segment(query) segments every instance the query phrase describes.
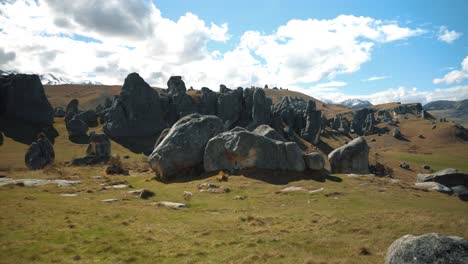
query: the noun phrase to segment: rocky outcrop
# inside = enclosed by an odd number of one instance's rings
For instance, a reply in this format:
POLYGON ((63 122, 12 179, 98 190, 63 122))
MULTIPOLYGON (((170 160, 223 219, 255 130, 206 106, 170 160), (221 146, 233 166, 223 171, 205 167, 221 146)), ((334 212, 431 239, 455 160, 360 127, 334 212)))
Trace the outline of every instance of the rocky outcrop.
POLYGON ((419 103, 415 103, 413 104, 402 104, 392 109, 393 114, 396 115, 413 114, 417 116, 420 116, 423 109, 422 105, 419 103))
POLYGON ((362 131, 363 135, 370 135, 374 134, 374 127, 376 124, 376 120, 374 119, 374 115, 373 113, 369 113, 366 118, 362 127, 362 131))
POLYGON ((364 108, 357 111, 353 112, 353 117, 351 123, 351 128, 356 134, 361 136, 364 135, 368 128, 368 125, 366 125, 366 120, 371 113, 373 116, 373 110, 369 108, 364 108))
POLYGON ((25 164, 29 169, 34 170, 41 169, 47 165, 52 163, 55 157, 55 153, 52 145, 45 135, 41 133, 36 141, 31 144, 26 152, 25 157, 25 164))
POLYGON ((158 92, 150 87, 137 73, 127 75, 119 97, 112 107, 107 116, 104 126, 104 132, 112 138, 127 137, 152 136, 157 136, 166 126, 163 114, 162 104, 158 92))
MULTIPOLYGON (((317 144, 319 140, 321 129, 321 111, 316 110, 316 105, 314 101, 310 100, 309 102, 308 100, 306 111, 304 116, 305 118, 305 127, 302 131, 301 136, 308 141, 314 144, 317 144)), ((297 120, 296 123, 298 123, 297 120)))
POLYGON ((323 170, 325 166, 325 162, 326 162, 324 158, 320 153, 316 152, 311 152, 313 153, 306 154, 304 155, 304 159, 307 166, 310 170, 316 170, 314 171, 323 170))
POLYGON ((369 151, 369 147, 367 143, 364 138, 360 137, 353 140, 347 144, 341 147, 336 149, 329 153, 328 157, 330 164, 332 173, 346 173, 365 174, 369 173, 369 163, 368 159, 369 151))
POLYGON ((78 99, 73 99, 67 104, 66 109, 66 113, 78 113, 79 111, 79 103, 78 99))
POLYGON ((0 118, 15 120, 34 124, 47 125, 52 125, 54 121, 54 111, 47 98, 40 80, 37 75, 16 74, 18 75, 12 75, 0 76, 0 118))
POLYGON ((259 125, 253 132, 253 133, 261 136, 264 136, 271 139, 281 141, 286 141, 276 130, 267 125, 259 125))
POLYGON ((203 87, 201 90, 201 96, 200 100, 199 113, 203 115, 217 115, 217 108, 218 94, 209 89, 210 88, 203 87))
POLYGON ((305 168, 305 163, 302 157, 302 152, 296 143, 292 142, 284 142, 273 140, 269 138, 255 134, 245 130, 238 129, 235 131, 224 132, 209 140, 205 149, 203 162, 205 171, 235 170, 239 169, 250 168, 267 169, 274 170, 276 169, 294 171, 303 171, 305 168))
MULTIPOLYGON (((271 118, 271 106, 272 104, 271 99, 267 98, 263 89, 255 89, 253 93, 252 108, 252 126, 255 127, 260 126, 258 125, 270 124, 271 118)), ((245 106, 249 108, 249 105, 245 106)))
POLYGON ((93 110, 86 110, 88 111, 79 112, 75 114, 77 118, 81 119, 82 120, 90 127, 96 127, 98 124, 98 117, 95 111, 93 110))
POLYGON ((111 143, 107 135, 100 133, 91 132, 89 138, 89 143, 86 152, 86 156, 82 158, 73 159, 72 164, 75 165, 90 165, 99 163, 104 162, 109 160, 111 156, 111 143))
POLYGON ((224 127, 227 129, 232 128, 235 124, 240 118, 241 110, 242 112, 243 93, 242 88, 228 92, 220 94, 218 98, 217 105, 217 111, 218 115, 224 122, 224 127))
POLYGON ((457 170, 452 168, 448 168, 431 174, 418 174, 417 177, 417 182, 436 182, 445 186, 450 187, 456 186, 459 185, 463 185, 468 186, 468 174, 466 173, 460 172, 457 170))
POLYGON ((450 236, 446 236, 434 233, 418 236, 406 235, 394 241, 388 249, 385 264, 402 264, 406 263, 417 264, 425 264, 429 263, 434 264, 444 264, 448 263, 457 264, 468 263, 468 241, 460 237, 450 236))
POLYGON ((173 125, 167 135, 155 149, 148 158, 149 163, 152 169, 162 178, 167 178, 185 169, 200 165, 203 161, 205 147, 209 139, 223 131, 223 125, 222 120, 215 116, 205 116, 197 114, 192 114, 182 118, 173 125))
POLYGON ((181 76, 171 76, 167 83, 169 96, 170 95, 173 96, 181 95, 182 94, 186 94, 186 87, 184 82, 183 81, 181 76))

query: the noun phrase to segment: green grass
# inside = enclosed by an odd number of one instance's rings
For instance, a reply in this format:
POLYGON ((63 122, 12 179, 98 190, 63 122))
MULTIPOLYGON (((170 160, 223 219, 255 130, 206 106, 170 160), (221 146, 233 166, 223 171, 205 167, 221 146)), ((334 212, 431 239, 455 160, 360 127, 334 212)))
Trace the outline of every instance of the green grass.
POLYGON ((468 172, 468 164, 466 154, 465 156, 466 151, 462 151, 458 152, 453 149, 436 149, 438 150, 430 154, 416 154, 404 152, 389 151, 387 153, 390 157, 416 165, 420 167, 425 164, 430 165, 431 169, 435 171, 441 170, 447 168, 454 168, 464 172, 468 172))
MULTIPOLYGON (((288 184, 273 184, 242 176, 230 176, 228 182, 218 183, 232 189, 228 194, 198 193, 197 185, 204 182, 216 182, 215 176, 186 182, 165 184, 155 181, 151 171, 139 172, 135 169, 147 167, 142 156, 132 154, 117 144, 113 144, 113 152, 132 155, 124 164, 130 168, 130 176, 105 176, 103 166, 74 167, 63 163, 73 157, 84 155, 86 146, 68 142, 62 121, 58 121, 56 127, 60 134, 55 147, 58 161, 56 165, 37 171, 24 170, 23 158, 25 146, 7 139, 0 150, 0 175, 15 178, 36 178, 81 180, 82 185, 61 188, 53 186, 33 187, 5 186, 0 188, 0 263, 260 263, 382 263, 389 245, 396 239, 407 234, 417 235, 431 232, 468 237, 468 204, 444 194, 414 190, 404 183, 392 183, 388 180, 374 177, 354 179, 336 175, 343 180, 320 182, 309 179, 292 181, 288 184), (124 181, 135 188, 145 188, 155 192, 156 196, 148 200, 141 200, 127 194, 127 190, 103 190, 102 186, 124 181), (324 187, 324 191, 315 194, 297 193, 281 194, 275 193, 287 186, 301 186, 313 189, 324 187), (190 208, 182 210, 175 210, 154 206, 157 201, 186 202, 190 208), (100 201, 108 198, 127 198, 121 202, 107 204, 100 201), (192 191, 192 200, 187 202, 183 199, 183 191, 192 191), (78 193, 78 197, 62 197, 60 193, 78 193), (361 248, 365 248, 372 254, 360 255, 361 248), (246 200, 234 200, 237 195, 246 195, 246 200), (94 175, 103 175, 103 179, 94 179, 94 175)), ((272 172, 271 177, 288 177, 287 172, 272 172)), ((458 161, 447 165, 463 169, 458 161)), ((421 162, 429 157, 416 156, 421 162)), ((435 161, 444 157, 429 156, 435 161)), ((394 153, 399 159, 403 153, 394 153)))

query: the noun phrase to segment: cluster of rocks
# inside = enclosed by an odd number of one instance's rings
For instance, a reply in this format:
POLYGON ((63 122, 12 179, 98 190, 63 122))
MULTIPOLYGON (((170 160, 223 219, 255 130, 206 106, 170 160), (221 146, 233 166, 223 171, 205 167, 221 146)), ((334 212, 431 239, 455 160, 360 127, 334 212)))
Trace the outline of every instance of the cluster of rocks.
POLYGON ((206 172, 219 171, 234 171, 247 168, 269 169, 273 170, 304 171, 307 164, 311 170, 322 170, 325 164, 323 157, 316 157, 320 154, 309 154, 305 155, 295 142, 281 140, 280 136, 272 128, 265 125, 259 126, 251 132, 245 128, 239 127, 226 131, 225 124, 221 118, 211 115, 192 114, 182 118, 173 125, 166 135, 155 148, 148 160, 151 167, 161 178, 168 178, 185 170, 201 165, 206 172))
POLYGON ((113 139, 119 142, 123 141, 129 144, 138 145, 138 140, 147 140, 141 150, 146 153, 151 153, 155 142, 165 129, 170 127, 183 117, 195 113, 202 115, 214 115, 221 119, 223 129, 227 131, 235 127, 244 127, 251 132, 260 125, 268 125, 275 129, 282 138, 291 139, 294 134, 300 135, 313 143, 317 143, 321 128, 321 112, 316 110, 315 103, 297 99, 285 98, 279 103, 273 106, 271 99, 266 96, 264 90, 260 88, 239 88, 232 90, 221 84, 219 93, 204 87, 199 92, 191 91, 188 95, 184 82, 180 76, 173 76, 167 81, 168 89, 157 90, 152 88, 135 72, 126 77, 120 96, 107 109, 101 110, 98 114, 104 113, 104 132, 113 139))
POLYGON ((456 196, 463 200, 468 200, 468 174, 461 172, 455 169, 449 168, 430 174, 418 174, 416 180, 416 187, 419 188, 429 190, 434 190, 456 196))
POLYGON ((87 148, 85 157, 81 158, 74 159, 72 162, 73 165, 90 165, 108 161, 111 156, 111 143, 107 135, 100 133, 90 132, 89 142, 90 141, 87 148))
POLYGON ((98 124, 98 117, 95 110, 79 111, 79 101, 76 99, 72 99, 68 104, 65 110, 56 107, 55 111, 56 113, 59 112, 60 114, 65 111, 65 120, 66 126, 70 139, 74 139, 87 138, 88 134, 89 127, 96 127, 98 124))

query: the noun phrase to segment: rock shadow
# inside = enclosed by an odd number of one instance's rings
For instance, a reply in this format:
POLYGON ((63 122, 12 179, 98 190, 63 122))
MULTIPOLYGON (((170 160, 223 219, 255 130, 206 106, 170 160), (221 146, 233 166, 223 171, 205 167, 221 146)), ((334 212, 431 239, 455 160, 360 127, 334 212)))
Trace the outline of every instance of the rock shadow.
POLYGON ((89 138, 90 137, 82 135, 84 136, 70 136, 68 137, 70 141, 76 144, 89 144, 89 138))
POLYGON ((111 139, 118 144, 131 151, 138 154, 142 153, 147 156, 151 154, 154 149, 154 145, 156 141, 158 138, 157 136, 137 137, 123 137, 113 138, 108 135, 110 139, 111 139))
POLYGON ((59 135, 57 131, 53 126, 38 124, 29 123, 15 120, 0 118, 0 130, 4 136, 10 138, 15 141, 25 144, 29 145, 36 140, 39 133, 44 133, 51 143, 54 144, 55 138, 59 135))

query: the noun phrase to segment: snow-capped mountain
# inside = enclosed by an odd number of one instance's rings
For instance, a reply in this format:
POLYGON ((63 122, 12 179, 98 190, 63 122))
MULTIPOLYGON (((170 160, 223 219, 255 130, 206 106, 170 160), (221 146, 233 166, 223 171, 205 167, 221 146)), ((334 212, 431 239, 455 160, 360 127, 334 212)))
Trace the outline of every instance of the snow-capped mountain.
MULTIPOLYGON (((43 85, 56 85, 67 84, 88 85, 102 85, 102 83, 95 81, 90 80, 86 80, 74 81, 55 73, 47 73, 43 74, 37 74, 39 77, 43 85)), ((0 75, 19 74, 16 71, 0 70, 0 75)))
POLYGON ((349 99, 339 103, 340 104, 349 107, 353 109, 365 108, 366 107, 372 106, 372 105, 369 101, 357 99, 349 99))
POLYGON ((40 74, 39 76, 43 85, 52 85, 67 84, 71 84, 72 82, 65 78, 55 74, 51 73, 47 73, 45 74, 40 74))

